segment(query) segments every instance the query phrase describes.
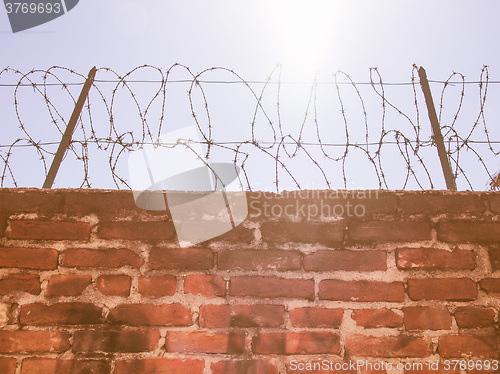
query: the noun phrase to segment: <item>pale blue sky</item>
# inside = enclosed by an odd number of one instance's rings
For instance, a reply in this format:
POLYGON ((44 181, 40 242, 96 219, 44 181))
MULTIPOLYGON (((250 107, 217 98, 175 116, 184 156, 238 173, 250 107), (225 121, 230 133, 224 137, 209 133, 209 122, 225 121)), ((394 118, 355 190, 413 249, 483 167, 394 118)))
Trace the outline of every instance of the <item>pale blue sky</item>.
MULTIPOLYGON (((165 69, 176 63, 186 64, 195 72, 214 66, 223 66, 233 69, 248 80, 264 80, 278 63, 283 63, 283 80, 308 80, 317 67, 320 80, 332 80, 332 74, 340 68, 358 81, 368 81, 370 67, 378 67, 387 82, 409 81, 412 64, 425 66, 430 79, 445 80, 452 71, 460 71, 470 80, 477 80, 483 64, 490 65, 490 79, 500 79, 500 65, 498 47, 500 3, 496 1, 407 1, 397 0, 365 1, 233 1, 99 0, 81 0, 77 7, 63 17, 28 31, 12 34, 5 11, 0 11, 0 44, 2 48, 1 67, 9 66, 24 70, 60 65, 70 67, 85 75, 92 66, 108 66, 121 73, 143 64, 151 64, 165 69)), ((307 88, 295 88, 287 94, 296 101, 307 97, 307 88)), ((377 187, 372 183, 363 184, 363 179, 352 178, 360 183, 350 187, 377 187)), ((13 134, 12 126, 1 123, 5 135, 13 134)), ((293 118, 295 110, 303 114, 303 105, 298 109, 291 105, 289 116, 293 118)), ((238 109, 232 109, 231 120, 238 121, 238 109)), ((422 124, 428 124, 425 111, 421 116, 422 124)), ((433 88, 436 101, 440 87, 433 88)), ((495 124, 494 117, 490 117, 489 126, 495 124)), ((3 121, 9 122, 11 118, 5 115, 3 121)), ((221 92, 220 97, 234 94, 221 92)), ((479 190, 486 181, 480 180, 479 190)), ((31 181, 24 184, 39 184, 31 181)))

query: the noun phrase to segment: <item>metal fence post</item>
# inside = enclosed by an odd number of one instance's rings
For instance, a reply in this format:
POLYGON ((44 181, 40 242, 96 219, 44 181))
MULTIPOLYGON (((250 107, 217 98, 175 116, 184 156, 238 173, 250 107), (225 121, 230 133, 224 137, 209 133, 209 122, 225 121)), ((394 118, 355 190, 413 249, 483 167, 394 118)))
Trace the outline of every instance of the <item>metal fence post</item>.
POLYGON ((446 183, 448 190, 457 190, 455 179, 452 172, 444 144, 442 135, 430 89, 425 69, 421 66, 418 71, 420 79, 420 84, 425 97, 429 117, 431 124, 434 137, 446 183))
POLYGON ((64 156, 71 141, 73 133, 88 95, 90 89, 93 83, 96 74, 97 68, 93 67, 90 71, 87 79, 83 87, 68 124, 53 160, 50 168, 42 188, 51 189, 64 156))

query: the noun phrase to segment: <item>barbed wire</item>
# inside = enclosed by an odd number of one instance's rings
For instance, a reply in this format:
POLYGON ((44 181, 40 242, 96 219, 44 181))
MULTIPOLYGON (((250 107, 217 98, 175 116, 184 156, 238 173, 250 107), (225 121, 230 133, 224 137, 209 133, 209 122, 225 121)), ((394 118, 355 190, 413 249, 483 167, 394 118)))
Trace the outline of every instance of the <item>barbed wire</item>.
MULTIPOLYGON (((364 164, 358 173, 374 176, 372 188, 389 189, 404 189, 408 188, 435 189, 443 180, 436 162, 435 145, 428 123, 422 124, 423 101, 416 66, 412 66, 410 82, 385 82, 378 68, 369 69, 369 81, 357 81, 343 71, 334 72, 332 81, 286 81, 281 79, 281 67, 277 66, 265 80, 246 80, 235 71, 224 67, 212 67, 195 74, 187 65, 175 64, 166 70, 150 65, 139 66, 122 75, 107 67, 99 68, 67 155, 81 166, 82 177, 78 183, 70 182, 73 187, 92 187, 91 152, 106 154, 110 178, 116 188, 133 188, 124 171, 124 156, 145 146, 172 148, 181 145, 193 150, 201 160, 212 160, 219 151, 230 156, 230 161, 242 170, 241 187, 249 191, 269 181, 275 190, 310 188, 310 176, 314 171, 317 179, 314 183, 329 188, 350 188, 351 162, 364 164), (226 131, 228 125, 220 125, 213 117, 213 95, 206 90, 214 84, 225 87, 237 84, 245 89, 251 100, 245 107, 250 108, 249 137, 226 141, 215 134, 226 131), (165 124, 169 114, 167 94, 175 84, 186 85, 189 115, 199 134, 199 140, 169 142, 159 140, 164 132, 172 129, 165 124), (298 128, 293 131, 287 122, 282 96, 285 85, 307 85, 305 111, 296 121, 298 128), (337 108, 339 117, 334 122, 330 117, 323 121, 320 89, 331 86, 335 88, 335 101, 331 101, 331 106, 337 108), (133 108, 120 104, 124 93, 130 100, 140 124, 127 131, 120 130, 119 111, 130 115, 133 108), (273 169, 272 181, 255 177, 255 169, 273 169), (410 87, 409 95, 389 94, 387 90, 399 90, 410 87), (231 79, 208 79, 209 74, 229 75, 231 79), (151 93, 136 84, 156 85, 151 93), (274 105, 270 105, 269 92, 271 88, 275 90, 274 105), (133 77, 143 74, 154 75, 154 78, 138 79, 133 77), (198 154, 193 144, 204 146, 203 154, 198 154), (342 177, 339 185, 335 167, 339 169, 342 177), (180 72, 189 78, 172 78, 180 72), (404 166, 395 168, 393 160, 397 160, 404 166), (399 185, 394 185, 395 175, 402 180, 399 185), (300 158, 299 167, 293 162, 300 158), (265 133, 265 139, 261 139, 260 132, 265 133)), ((25 73, 9 67, 0 71, 0 93, 12 89, 13 117, 18 126, 3 125, 4 138, 13 137, 10 142, 0 141, 0 187, 19 186, 16 176, 19 172, 13 158, 18 151, 27 148, 35 150, 45 175, 67 124, 68 112, 76 102, 74 87, 82 86, 87 76, 65 67, 54 66, 47 69, 34 69, 25 73), (43 114, 48 116, 46 131, 30 127, 34 114, 24 107, 22 90, 29 86, 43 106, 43 114), (47 140, 41 138, 50 130, 57 137, 47 140), (21 136, 14 135, 19 129, 21 136)), ((433 80, 428 82, 441 85, 438 116, 454 176, 461 189, 473 189, 479 174, 492 189, 500 187, 500 178, 495 173, 495 158, 500 152, 494 146, 500 143, 500 135, 487 126, 485 108, 489 85, 500 81, 490 81, 488 67, 484 66, 477 81, 467 81, 464 75, 454 71, 445 81, 433 80), (479 87, 479 102, 466 108, 466 87, 473 84, 479 87), (459 99, 450 118, 445 118, 452 99, 447 100, 448 94, 459 99), (458 125, 459 116, 465 112, 474 119, 458 125), (471 155, 480 168, 470 161, 471 155), (449 93, 452 87, 460 93, 449 93)))

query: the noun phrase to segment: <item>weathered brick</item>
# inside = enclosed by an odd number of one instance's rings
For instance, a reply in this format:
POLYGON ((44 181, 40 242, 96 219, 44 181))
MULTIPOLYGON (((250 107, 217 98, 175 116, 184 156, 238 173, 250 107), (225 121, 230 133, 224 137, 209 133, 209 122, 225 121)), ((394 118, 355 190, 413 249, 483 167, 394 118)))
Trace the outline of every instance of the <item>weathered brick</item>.
POLYGON ((187 326, 192 324, 192 314, 189 308, 180 304, 174 304, 153 305, 151 304, 125 304, 119 305, 111 310, 108 316, 108 319, 111 323, 138 326, 187 326))
POLYGON ((489 296, 500 296, 500 278, 488 278, 480 281, 480 285, 482 290, 486 291, 489 296))
POLYGON ((211 365, 212 374, 278 374, 278 368, 267 360, 257 359, 259 360, 224 360, 216 362, 211 365))
POLYGON ((66 303, 59 303, 50 305, 46 305, 41 303, 26 304, 21 306, 20 323, 24 325, 86 325, 99 324, 103 323, 102 310, 97 306, 91 303, 71 302, 66 303))
POLYGON ((97 278, 96 283, 96 287, 103 295, 122 296, 129 296, 130 292, 131 282, 131 278, 126 275, 102 275, 97 278))
POLYGON ((496 222, 455 221, 455 222, 439 222, 437 228, 438 239, 443 241, 452 242, 477 242, 492 243, 500 241, 500 223, 496 222))
POLYGON ((339 336, 331 332, 307 332, 289 332, 267 333, 261 333, 254 337, 252 343, 252 351, 256 354, 339 354, 341 349, 339 336))
POLYGON ((438 279, 412 279, 408 280, 408 289, 409 297, 413 300, 440 300, 461 301, 474 300, 477 296, 477 286, 475 282, 470 279, 464 278, 457 279, 449 278, 442 278, 438 279))
POLYGON ((382 251, 350 251, 344 250, 340 251, 334 250, 321 250, 311 254, 307 254, 304 258, 304 269, 307 271, 337 271, 341 270, 348 271, 366 271, 387 270, 386 253, 382 251))
POLYGON ((12 220, 10 223, 10 230, 6 235, 11 239, 21 239, 44 240, 89 240, 91 227, 89 223, 83 222, 57 221, 46 221, 24 220, 12 220))
POLYGON ((40 294, 41 291, 39 277, 38 275, 24 274, 14 274, 3 276, 0 280, 0 295, 6 295, 18 291, 25 292, 36 295, 40 294))
POLYGON ((264 222, 261 227, 262 241, 272 243, 281 243, 288 242, 333 244, 342 242, 345 229, 345 223, 342 221, 331 223, 297 222, 264 222))
POLYGON ((500 212, 500 197, 497 193, 490 195, 488 198, 490 211, 494 212, 492 213, 496 213, 500 212))
POLYGON ((470 193, 459 193, 447 194, 440 191, 436 192, 426 192, 407 193, 403 194, 401 199, 400 208, 404 213, 412 214, 419 213, 430 213, 434 214, 443 213, 453 214, 460 213, 473 213, 482 212, 486 210, 485 206, 478 195, 474 195, 470 193))
POLYGON ((414 306, 403 308, 404 316, 404 323, 407 330, 439 330, 450 329, 452 324, 452 318, 447 308, 435 306, 414 306))
POLYGON ((354 221, 349 225, 348 232, 348 240, 353 241, 377 241, 384 242, 391 241, 402 242, 424 240, 431 239, 431 229, 429 221, 372 221, 362 222, 354 221))
POLYGON ((92 283, 92 279, 91 275, 83 274, 71 274, 67 275, 54 275, 50 277, 45 294, 48 296, 78 296, 92 283))
POLYGON ((1 215, 0 213, 0 238, 4 236, 5 235, 5 231, 8 225, 7 221, 7 217, 5 215, 1 215))
POLYGON ((500 246, 496 245, 494 246, 490 246, 489 251, 489 257, 492 269, 494 271, 500 270, 500 246))
POLYGON ((17 360, 14 358, 9 358, 1 357, 0 360, 0 373, 5 374, 15 374, 17 365, 17 360))
POLYGON ((299 251, 277 250, 225 250, 218 253, 218 268, 225 270, 241 269, 246 270, 276 270, 280 271, 295 270, 300 270, 300 265, 301 255, 299 251))
POLYGON ((431 343, 423 338, 406 335, 377 337, 357 335, 348 337, 346 343, 346 351, 349 356, 378 357, 428 357, 432 352, 431 343))
POLYGON ((228 354, 243 353, 245 344, 245 332, 227 332, 212 333, 201 331, 190 332, 174 331, 168 331, 166 338, 166 348, 167 352, 191 353, 228 354))
POLYGON ((139 352, 154 351, 158 346, 160 335, 159 331, 153 331, 149 330, 143 331, 108 331, 86 330, 74 332, 74 340, 72 350, 76 352, 139 352))
POLYGON ((476 265, 474 252, 467 250, 462 250, 456 249, 451 252, 442 249, 422 248, 402 248, 396 250, 396 259, 397 267, 401 269, 474 269, 476 265))
POLYGON ((162 374, 203 374, 205 365, 204 360, 198 359, 187 359, 165 358, 143 358, 145 359, 117 360, 116 363, 115 374, 147 373, 162 374))
POLYGON ((343 317, 343 309, 333 309, 317 307, 305 307, 303 308, 295 308, 290 311, 290 319, 293 326, 305 328, 309 327, 314 328, 339 328, 343 317))
POLYGON ((70 334, 65 332, 53 331, 0 331, 0 352, 4 353, 27 352, 63 352, 69 349, 70 345, 70 334))
POLYGON ((33 269, 40 270, 49 270, 57 268, 58 255, 57 251, 53 249, 19 248, 0 248, 0 267, 33 269))
POLYGON ((278 327, 284 325, 284 316, 285 310, 284 306, 278 305, 203 305, 200 309, 200 326, 210 328, 247 327, 278 327))
POLYGON ((205 275, 188 275, 184 283, 184 292, 193 294, 197 295, 208 296, 224 296, 226 292, 226 285, 225 281, 221 276, 205 275))
POLYGON ((61 211, 62 203, 62 195, 53 191, 29 190, 11 189, 13 190, 3 190, 0 193, 0 211, 29 213, 33 212, 46 213, 53 213, 61 211))
POLYGON ((176 292, 177 282, 176 277, 167 275, 165 276, 139 277, 138 288, 139 293, 145 296, 157 297, 168 296, 172 295, 176 292))
POLYGON ((479 328, 491 326, 494 324, 495 313, 493 309, 484 308, 480 307, 475 307, 461 307, 456 310, 454 314, 458 327, 463 328, 479 328))
POLYGON ((63 212, 71 214, 82 214, 95 213, 106 216, 110 215, 115 216, 122 214, 130 214, 130 211, 134 211, 141 212, 142 210, 136 206, 132 191, 120 191, 114 190, 106 191, 84 190, 71 190, 67 191, 64 191, 64 201, 63 212))
POLYGON ((153 248, 150 253, 149 260, 149 264, 150 268, 156 270, 163 269, 186 270, 207 270, 213 268, 214 264, 214 258, 213 253, 210 249, 204 248, 187 248, 177 249, 157 248, 153 248))
POLYGON ((111 370, 110 362, 105 360, 85 359, 74 359, 76 360, 66 359, 40 358, 28 358, 23 360, 22 365, 21 374, 30 374, 34 373, 41 374, 66 373, 79 374, 91 373, 100 374, 109 374, 111 370))
POLYGON ((397 282, 365 281, 349 281, 328 279, 326 280, 322 280, 319 285, 319 298, 322 299, 348 301, 379 301, 400 302, 404 301, 404 287, 403 283, 397 282))
POLYGON ((231 230, 214 238, 204 243, 218 242, 220 241, 235 242, 248 244, 252 242, 255 238, 254 233, 254 229, 249 228, 239 225, 231 230))
POLYGON ((135 221, 109 221, 107 222, 101 222, 99 225, 98 234, 100 238, 107 239, 138 240, 172 240, 176 239, 175 229, 173 223, 174 222, 158 221, 139 222, 135 221))
POLYGON ((445 336, 440 336, 438 346, 438 352, 442 357, 449 358, 457 358, 465 356, 498 358, 498 336, 487 336, 465 335, 443 335, 445 336))
POLYGON ((367 328, 392 327, 401 327, 403 324, 403 317, 391 310, 385 309, 365 309, 361 310, 357 310, 353 311, 352 315, 352 319, 356 322, 357 325, 367 328))
POLYGON ((272 298, 278 297, 295 298, 303 298, 310 299, 314 298, 314 280, 302 279, 290 279, 271 277, 260 277, 243 276, 231 278, 230 285, 229 294, 233 296, 248 296, 272 298))
POLYGON ((141 260, 139 256, 130 250, 124 249, 67 249, 64 253, 63 266, 68 267, 85 267, 108 268, 119 268, 123 266, 128 266, 136 268, 141 266, 141 260))

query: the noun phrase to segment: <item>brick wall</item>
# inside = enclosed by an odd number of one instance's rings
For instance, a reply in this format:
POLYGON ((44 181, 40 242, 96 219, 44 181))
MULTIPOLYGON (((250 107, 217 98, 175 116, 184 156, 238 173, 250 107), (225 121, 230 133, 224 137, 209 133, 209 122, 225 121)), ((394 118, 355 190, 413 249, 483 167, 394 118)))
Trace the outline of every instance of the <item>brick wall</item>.
MULTIPOLYGON (((472 358, 476 362, 491 362, 499 356, 500 250, 500 195, 496 193, 401 192, 371 192, 369 196, 352 192, 307 191, 300 194, 248 194, 250 217, 233 231, 191 248, 179 248, 169 212, 144 211, 135 206, 131 191, 43 190, 0 190, 0 373, 167 373, 171 374, 354 373, 460 373, 460 368, 445 370, 444 361, 459 358, 472 358), (306 363, 319 363, 322 359, 332 365, 364 360, 372 364, 390 363, 394 367, 346 367, 342 370, 308 370, 306 363), (400 363, 440 362, 437 370, 396 367, 400 363), (330 214, 312 215, 314 209, 325 210, 330 214)), ((476 373, 494 373, 484 370, 465 370, 476 373)))

